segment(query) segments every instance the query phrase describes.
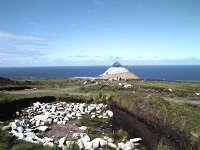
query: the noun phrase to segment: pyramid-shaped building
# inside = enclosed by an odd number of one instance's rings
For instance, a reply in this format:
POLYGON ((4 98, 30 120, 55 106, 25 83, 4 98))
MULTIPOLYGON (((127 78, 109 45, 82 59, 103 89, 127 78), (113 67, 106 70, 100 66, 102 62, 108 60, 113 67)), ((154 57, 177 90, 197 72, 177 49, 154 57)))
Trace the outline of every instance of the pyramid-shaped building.
POLYGON ((118 79, 116 80, 125 79, 139 79, 139 76, 138 76, 131 72, 126 68, 122 66, 119 62, 116 62, 102 74, 97 77, 97 79, 116 79, 114 80, 118 79))

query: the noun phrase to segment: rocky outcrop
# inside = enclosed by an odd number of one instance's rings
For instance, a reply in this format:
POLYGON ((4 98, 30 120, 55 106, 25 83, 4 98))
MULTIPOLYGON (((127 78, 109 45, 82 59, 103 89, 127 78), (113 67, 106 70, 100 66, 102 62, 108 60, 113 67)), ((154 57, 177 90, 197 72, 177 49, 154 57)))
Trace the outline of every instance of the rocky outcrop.
POLYGON ((84 126, 76 127, 78 128, 75 133, 72 134, 72 137, 67 137, 70 135, 63 136, 57 140, 52 137, 41 136, 46 132, 51 129, 51 125, 54 124, 65 125, 71 120, 79 119, 83 119, 84 115, 89 115, 93 120, 94 118, 103 119, 112 118, 114 115, 112 111, 107 109, 107 106, 102 103, 98 104, 74 103, 59 102, 55 103, 45 103, 35 102, 32 106, 22 110, 23 116, 26 116, 26 119, 17 119, 14 121, 9 123, 9 125, 3 127, 2 130, 10 131, 11 134, 21 140, 33 143, 41 143, 44 145, 52 147, 59 147, 64 149, 75 143, 79 146, 80 149, 95 149, 101 147, 108 146, 115 149, 120 148, 126 150, 130 149, 134 149, 137 142, 142 140, 137 138, 135 139, 131 139, 125 142, 120 144, 118 143, 114 143, 114 139, 111 137, 102 137, 104 138, 97 137, 93 139, 87 134, 88 127, 84 126))

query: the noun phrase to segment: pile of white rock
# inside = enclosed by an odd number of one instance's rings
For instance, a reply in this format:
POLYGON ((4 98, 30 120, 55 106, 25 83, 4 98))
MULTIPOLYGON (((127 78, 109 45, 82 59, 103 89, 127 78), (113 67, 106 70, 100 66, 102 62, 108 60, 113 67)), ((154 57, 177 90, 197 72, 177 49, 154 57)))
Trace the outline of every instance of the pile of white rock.
POLYGON ((135 145, 139 145, 139 143, 142 139, 141 138, 137 138, 131 139, 128 141, 124 143, 122 142, 115 144, 113 138, 110 138, 105 136, 102 138, 96 138, 92 140, 90 138, 86 133, 83 133, 79 134, 75 133, 77 138, 76 137, 76 141, 67 141, 65 136, 59 140, 59 145, 57 145, 63 149, 65 149, 71 145, 71 144, 76 143, 79 147, 81 149, 85 149, 89 150, 96 149, 101 147, 108 146, 111 148, 117 149, 120 150, 120 149, 125 150, 131 150, 136 149, 135 145))
MULTIPOLYGON (((41 143, 44 145, 52 147, 58 146, 63 149, 65 149, 69 146, 75 142, 79 147, 81 149, 93 149, 107 145, 113 148, 118 149, 129 150, 133 149, 139 143, 136 143, 142 139, 139 138, 131 139, 125 143, 121 143, 115 144, 113 139, 108 137, 98 138, 91 140, 89 136, 85 133, 88 127, 84 126, 79 127, 79 130, 85 131, 82 133, 73 133, 72 137, 73 141, 67 141, 67 135, 63 137, 56 141, 52 138, 48 137, 39 138, 38 131, 43 132, 49 131, 52 124, 67 124, 67 122, 73 119, 83 119, 83 116, 87 114, 92 119, 94 118, 105 119, 113 117, 113 111, 107 110, 107 106, 102 103, 98 104, 76 103, 56 102, 58 103, 45 103, 41 104, 40 102, 37 102, 32 104, 34 105, 22 111, 23 116, 26 116, 26 119, 12 121, 8 126, 4 126, 1 130, 12 130, 9 132, 19 139, 34 143, 41 143)), ((20 115, 18 111, 16 114, 20 115)))

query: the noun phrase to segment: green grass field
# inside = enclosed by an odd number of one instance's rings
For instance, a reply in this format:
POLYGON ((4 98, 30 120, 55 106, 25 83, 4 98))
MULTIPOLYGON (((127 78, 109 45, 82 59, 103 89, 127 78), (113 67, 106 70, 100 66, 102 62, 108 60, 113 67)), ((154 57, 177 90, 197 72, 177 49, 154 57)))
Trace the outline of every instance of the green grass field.
MULTIPOLYGON (((171 125, 187 133, 187 135, 191 138, 192 144, 196 144, 200 146, 200 105, 194 104, 186 104, 184 100, 191 102, 194 100, 196 101, 200 101, 200 96, 195 93, 200 93, 200 81, 172 81, 150 80, 134 80, 127 82, 134 86, 130 89, 126 89, 118 85, 119 81, 96 81, 99 83, 92 83, 84 84, 87 79, 79 79, 67 78, 57 79, 35 78, 14 78, 10 79, 1 79, 0 82, 1 87, 0 96, 0 105, 13 101, 20 101, 21 99, 28 98, 48 96, 52 96, 56 98, 56 100, 77 99, 83 101, 103 102, 105 103, 111 99, 131 112, 138 113, 145 110, 156 117, 158 117, 166 124, 171 125), (8 87, 25 87, 36 88, 36 90, 29 90, 27 91, 23 89, 19 90, 15 88, 8 91, 4 91, 3 89, 8 87), (176 99, 177 102, 168 101, 168 99, 176 99)), ((5 140, 1 141, 0 147, 6 147, 5 140)))

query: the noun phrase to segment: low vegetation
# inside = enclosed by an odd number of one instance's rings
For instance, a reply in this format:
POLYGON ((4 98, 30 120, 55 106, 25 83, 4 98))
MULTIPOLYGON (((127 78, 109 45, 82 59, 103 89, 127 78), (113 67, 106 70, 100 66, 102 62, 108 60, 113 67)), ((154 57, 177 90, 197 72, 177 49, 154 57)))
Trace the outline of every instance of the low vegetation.
POLYGON ((185 133, 185 137, 186 136, 190 138, 192 143, 190 144, 198 145, 199 148, 200 146, 200 114, 199 109, 200 111, 200 106, 198 105, 184 104, 180 104, 169 102, 160 97, 154 95, 138 93, 131 93, 127 92, 125 93, 121 93, 117 95, 114 99, 118 104, 119 105, 125 108, 130 112, 132 112, 137 115, 141 117, 145 117, 144 114, 148 114, 149 118, 146 119, 152 120, 150 119, 152 118, 157 119, 157 123, 163 124, 165 126, 171 126, 171 128, 178 131, 179 130, 185 133))
MULTIPOLYGON (((199 101, 200 97, 198 93, 200 93, 200 81, 181 81, 149 80, 133 80, 128 82, 134 87, 126 89, 121 86, 119 86, 118 81, 98 81, 95 83, 90 83, 84 84, 86 80, 84 79, 79 79, 65 78, 61 79, 29 78, 14 78, 10 79, 0 78, 0 107, 3 107, 7 105, 11 108, 9 104, 14 104, 18 101, 18 103, 26 101, 32 102, 32 99, 38 99, 49 96, 59 101, 93 102, 101 102, 106 103, 112 99, 115 102, 130 112, 140 115, 144 112, 158 119, 162 123, 166 125, 170 125, 173 129, 183 131, 186 136, 191 140, 191 144, 200 146, 200 105, 196 105, 183 103, 177 103, 166 100, 168 99, 175 99, 181 102, 184 100, 192 101, 194 100, 199 101), (25 91, 25 89, 34 89, 43 90, 66 89, 61 92, 56 92, 52 93, 51 91, 36 93, 38 92, 26 92, 29 94, 6 92, 3 90, 10 91, 25 91)), ((0 130, 0 137, 5 137, 0 139, 0 149, 7 149, 10 141, 10 137, 0 130)), ((20 146, 28 149, 32 145, 28 143, 18 143, 19 146, 13 147, 16 143, 12 146, 14 150, 18 150, 20 146)), ((171 149, 165 144, 161 143, 154 149, 160 150, 171 149)), ((118 131, 120 132, 115 134, 118 137, 126 135, 126 133, 118 131)), ((46 149, 40 145, 34 145, 39 149, 46 149)), ((75 150, 77 146, 73 146, 75 150)), ((90 133, 94 132, 92 129, 90 133)), ((25 105, 21 105, 22 108, 25 105)))

